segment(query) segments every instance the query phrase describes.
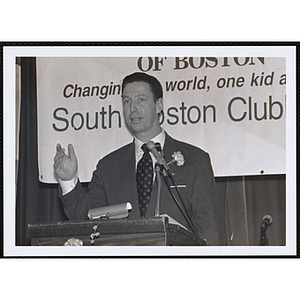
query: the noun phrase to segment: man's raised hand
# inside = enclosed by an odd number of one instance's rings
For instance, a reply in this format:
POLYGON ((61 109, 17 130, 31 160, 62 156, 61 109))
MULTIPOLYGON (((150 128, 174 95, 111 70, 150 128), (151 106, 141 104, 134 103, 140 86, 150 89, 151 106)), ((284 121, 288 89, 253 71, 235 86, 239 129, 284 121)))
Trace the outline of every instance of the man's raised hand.
POLYGON ((77 160, 74 149, 72 144, 68 144, 68 154, 70 155, 66 155, 64 147, 63 149, 59 143, 58 143, 56 147, 56 154, 54 158, 54 170, 56 174, 60 179, 65 181, 73 179, 76 176, 77 172, 78 165, 77 160))

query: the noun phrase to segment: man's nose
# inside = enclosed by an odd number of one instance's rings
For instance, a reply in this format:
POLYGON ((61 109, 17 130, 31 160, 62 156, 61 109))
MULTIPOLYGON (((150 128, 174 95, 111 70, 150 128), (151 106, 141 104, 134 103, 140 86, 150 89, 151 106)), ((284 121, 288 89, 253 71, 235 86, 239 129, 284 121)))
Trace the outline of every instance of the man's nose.
POLYGON ((131 112, 133 112, 137 110, 136 102, 135 101, 131 101, 130 108, 131 112))

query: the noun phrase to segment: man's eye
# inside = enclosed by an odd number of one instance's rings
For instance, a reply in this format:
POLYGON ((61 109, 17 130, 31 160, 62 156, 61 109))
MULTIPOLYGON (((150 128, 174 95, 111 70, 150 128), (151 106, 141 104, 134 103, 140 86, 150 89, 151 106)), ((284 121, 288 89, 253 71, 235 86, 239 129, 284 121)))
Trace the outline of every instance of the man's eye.
POLYGON ((139 98, 138 101, 141 102, 145 101, 145 99, 143 98, 139 98))
POLYGON ((126 104, 127 104, 131 101, 128 99, 123 99, 123 103, 126 104))

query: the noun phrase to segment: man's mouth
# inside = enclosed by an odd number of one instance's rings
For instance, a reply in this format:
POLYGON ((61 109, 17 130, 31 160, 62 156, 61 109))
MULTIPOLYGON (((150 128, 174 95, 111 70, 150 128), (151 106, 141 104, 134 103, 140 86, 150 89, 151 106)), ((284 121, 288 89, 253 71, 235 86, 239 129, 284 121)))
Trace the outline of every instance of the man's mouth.
POLYGON ((130 119, 132 124, 136 124, 140 122, 142 118, 140 117, 131 117, 130 119))

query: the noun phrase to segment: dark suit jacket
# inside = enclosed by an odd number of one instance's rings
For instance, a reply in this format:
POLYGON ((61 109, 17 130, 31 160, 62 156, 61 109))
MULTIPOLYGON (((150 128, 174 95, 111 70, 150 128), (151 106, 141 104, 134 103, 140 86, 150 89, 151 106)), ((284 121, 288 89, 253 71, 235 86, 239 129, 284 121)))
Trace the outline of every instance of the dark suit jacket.
MULTIPOLYGON (((171 164, 170 168, 178 185, 185 185, 186 187, 179 188, 189 215, 192 219, 201 238, 207 240, 207 245, 216 245, 220 243, 220 220, 216 189, 214 178, 209 156, 206 152, 194 146, 175 140, 167 134, 163 151, 166 162, 172 161, 172 154, 176 151, 180 151, 185 158, 185 162, 183 166, 179 166, 175 163, 171 164)), ((135 169, 135 148, 133 142, 109 154, 99 161, 88 188, 88 192, 86 193, 79 182, 73 190, 62 197, 65 212, 69 219, 74 220, 84 219, 89 209, 92 208, 128 202, 132 203, 132 210, 128 218, 140 218, 137 193, 135 169)), ((167 214, 186 227, 189 228, 188 224, 168 190, 163 182, 161 193, 161 197, 160 214, 167 214)), ((149 205, 146 217, 153 217, 156 205, 157 189, 157 183, 155 183, 153 188, 149 205)))

